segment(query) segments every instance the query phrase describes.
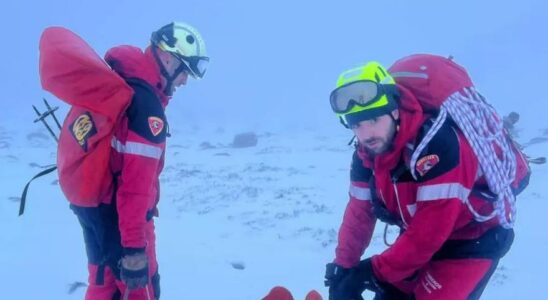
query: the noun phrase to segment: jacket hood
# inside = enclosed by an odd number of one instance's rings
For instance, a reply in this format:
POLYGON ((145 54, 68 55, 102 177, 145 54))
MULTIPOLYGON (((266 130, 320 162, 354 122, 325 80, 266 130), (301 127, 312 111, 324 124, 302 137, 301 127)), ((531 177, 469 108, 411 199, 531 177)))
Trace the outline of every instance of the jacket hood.
POLYGON ((115 71, 121 76, 126 79, 137 78, 145 81, 152 86, 161 100, 163 107, 167 105, 169 98, 163 93, 163 89, 159 67, 156 63, 149 47, 143 52, 142 50, 137 47, 126 45, 111 48, 105 55, 105 60, 111 67, 115 71))

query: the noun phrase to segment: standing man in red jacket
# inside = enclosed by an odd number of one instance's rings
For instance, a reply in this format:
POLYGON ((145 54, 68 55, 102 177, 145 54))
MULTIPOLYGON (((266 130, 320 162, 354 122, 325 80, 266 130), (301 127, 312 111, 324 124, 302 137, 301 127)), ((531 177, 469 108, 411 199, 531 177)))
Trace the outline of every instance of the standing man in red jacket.
POLYGON ((100 207, 83 207, 72 204, 71 207, 82 225, 89 264, 89 286, 86 293, 86 300, 139 299, 159 299, 160 293, 159 279, 155 248, 154 216, 158 216, 157 205, 160 198, 159 179, 163 166, 168 125, 164 112, 169 100, 177 88, 186 84, 188 76, 199 79, 204 76, 209 59, 206 54, 204 41, 196 29, 184 23, 171 23, 161 28, 152 34, 151 43, 145 50, 130 46, 121 46, 110 49, 106 54, 105 60, 114 71, 124 79, 133 90, 134 94, 129 106, 114 130, 110 166, 115 179, 111 191, 107 191, 100 207))
POLYGON ((334 262, 327 265, 326 283, 329 287, 330 300, 358 300, 366 289, 376 293, 375 299, 479 299, 500 258, 507 252, 513 242, 513 230, 501 227, 496 217, 482 223, 476 221, 467 204, 486 215, 493 211, 493 202, 488 198, 493 197, 484 179, 476 156, 461 130, 449 119, 444 122, 419 156, 413 176, 409 168, 410 156, 433 123, 424 113, 416 97, 400 89, 388 71, 375 61, 341 74, 330 99, 332 108, 357 138, 356 149, 353 155, 350 176, 349 200, 340 229, 334 262), (361 257, 370 242, 377 219, 400 228, 400 235, 390 247, 381 253, 362 260, 361 257))

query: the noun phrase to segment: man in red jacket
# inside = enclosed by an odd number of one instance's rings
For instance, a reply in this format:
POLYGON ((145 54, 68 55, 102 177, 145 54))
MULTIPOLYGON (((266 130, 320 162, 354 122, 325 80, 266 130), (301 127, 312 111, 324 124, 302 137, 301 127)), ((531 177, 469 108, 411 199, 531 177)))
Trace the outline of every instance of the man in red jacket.
POLYGON ((115 72, 123 78, 134 91, 132 100, 121 120, 117 123, 111 145, 113 150, 110 159, 110 167, 114 177, 114 183, 111 191, 107 191, 99 207, 83 207, 72 204, 71 207, 77 216, 83 228, 89 264, 89 286, 85 296, 87 300, 130 299, 158 299, 160 295, 158 267, 155 250, 154 216, 158 216, 157 205, 159 198, 159 176, 163 167, 168 126, 164 110, 176 88, 186 84, 188 76, 195 78, 202 78, 206 70, 207 57, 203 40, 197 30, 187 24, 179 23, 170 23, 152 34, 151 43, 144 51, 132 46, 121 46, 110 49, 106 54, 105 60, 115 72))
POLYGON ((352 300, 363 299, 361 294, 367 289, 376 293, 376 299, 479 299, 500 258, 509 250, 513 240, 513 230, 501 228, 496 217, 485 222, 477 222, 466 204, 472 205, 477 211, 487 214, 493 210, 492 194, 484 180, 477 158, 463 133, 449 120, 443 123, 419 157, 415 166, 415 177, 409 169, 410 156, 432 124, 428 116, 424 114, 417 99, 410 93, 401 91, 390 74, 378 63, 372 62, 362 67, 350 70, 341 75, 331 96, 331 105, 343 124, 352 130, 357 139, 356 148, 352 160, 350 179, 349 200, 340 229, 335 261, 327 265, 326 278, 331 300, 352 300), (361 260, 362 255, 370 242, 377 219, 400 228, 400 234, 394 244, 380 254, 361 260))

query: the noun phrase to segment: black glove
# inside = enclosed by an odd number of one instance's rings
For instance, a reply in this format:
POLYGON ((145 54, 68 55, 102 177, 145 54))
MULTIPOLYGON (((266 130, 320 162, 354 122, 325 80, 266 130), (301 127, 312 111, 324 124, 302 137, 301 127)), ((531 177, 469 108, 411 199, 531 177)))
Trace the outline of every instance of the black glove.
POLYGON ((148 258, 144 250, 145 249, 132 249, 129 251, 125 251, 126 253, 121 259, 119 263, 120 273, 120 278, 122 282, 126 285, 129 290, 132 290, 146 287, 148 283, 148 258))
POLYGON ((326 279, 325 283, 329 288, 329 300, 363 300, 362 293, 367 289, 381 295, 384 291, 376 278, 375 278, 372 267, 371 259, 366 259, 362 261, 355 267, 349 269, 343 268, 335 264, 328 264, 326 271, 326 279))
MULTIPOLYGON (((350 274, 351 269, 343 267, 334 263, 328 263, 326 266, 325 282, 325 286, 329 287, 329 300, 343 300, 338 296, 340 296, 338 290, 339 290, 339 286, 343 279, 350 274)), ((360 298, 356 297, 357 300, 362 299, 360 295, 360 298)), ((347 299, 352 299, 351 297, 347 299)))

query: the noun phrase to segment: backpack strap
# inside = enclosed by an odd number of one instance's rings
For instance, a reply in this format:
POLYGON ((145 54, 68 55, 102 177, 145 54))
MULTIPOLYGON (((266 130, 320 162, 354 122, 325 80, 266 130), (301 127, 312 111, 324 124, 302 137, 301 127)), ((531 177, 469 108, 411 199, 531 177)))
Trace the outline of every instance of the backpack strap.
POLYGON ((403 224, 402 219, 398 218, 388 210, 380 198, 379 198, 377 193, 374 174, 371 174, 369 181, 369 187, 371 191, 371 198, 373 207, 373 211, 376 218, 387 224, 391 225, 395 225, 402 228, 403 224))
MULTIPOLYGON (((374 173, 370 176, 369 183, 369 187, 371 192, 371 196, 373 208, 373 211, 377 219, 381 220, 381 221, 390 225, 395 225, 401 228, 404 228, 403 220, 399 217, 391 213, 386 207, 382 200, 378 196, 376 186, 374 173)), ((395 169, 391 170, 390 174, 391 176, 391 181, 395 184, 402 175, 406 173, 409 169, 402 155, 402 158, 395 169)))
POLYGON ((46 169, 42 171, 37 174, 31 179, 29 180, 27 184, 26 184, 21 197, 20 203, 19 216, 21 216, 24 212, 26 200, 26 198, 29 186, 32 181, 40 177, 48 174, 56 170, 58 166, 54 166, 46 169))
POLYGON ((487 259, 492 259, 497 260, 503 257, 509 250, 514 240, 514 233, 513 229, 505 229, 500 226, 497 226, 487 231, 477 238, 468 240, 447 240, 442 246, 434 255, 431 260, 435 261, 449 259, 468 259, 472 258, 487 259))
POLYGON ((445 110, 441 109, 436 118, 432 121, 426 121, 422 126, 420 137, 416 140, 420 140, 418 145, 413 152, 411 156, 410 164, 409 168, 412 176, 416 181, 418 178, 416 172, 416 165, 418 160, 422 153, 427 152, 427 147, 429 143, 434 137, 446 121, 448 117, 445 110))

